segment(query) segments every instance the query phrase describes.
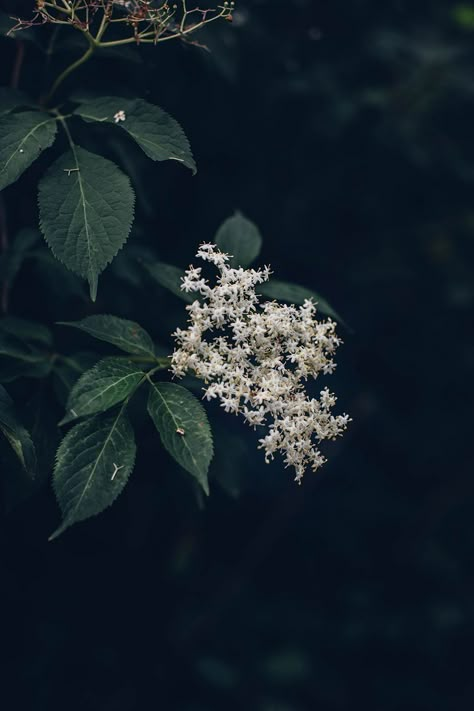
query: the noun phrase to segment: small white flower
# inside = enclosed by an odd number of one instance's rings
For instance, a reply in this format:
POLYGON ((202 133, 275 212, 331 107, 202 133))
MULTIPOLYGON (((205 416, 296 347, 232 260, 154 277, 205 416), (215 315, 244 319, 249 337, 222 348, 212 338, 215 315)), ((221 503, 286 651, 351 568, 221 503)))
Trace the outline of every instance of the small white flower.
POLYGON ((343 433, 350 420, 348 415, 333 416, 330 412, 337 398, 326 388, 320 392, 320 399, 309 398, 305 390, 305 380, 334 372, 335 364, 331 356, 342 341, 335 334, 336 325, 332 320, 316 321, 316 305, 309 299, 300 307, 279 304, 274 301, 261 303, 255 289, 258 284, 268 280, 271 273, 268 266, 260 270, 232 268, 228 265, 229 256, 219 251, 215 245, 206 243, 199 247, 197 256, 217 267, 219 274, 213 287, 201 276, 201 268, 189 267, 182 281, 182 290, 201 296, 187 307, 190 325, 186 330, 177 329, 173 335, 177 344, 172 357, 172 371, 178 378, 191 371, 205 382, 204 396, 207 400, 218 399, 225 411, 242 415, 250 426, 267 426, 268 432, 259 442, 268 463, 278 451, 283 455, 285 465, 294 467, 296 480, 299 484, 307 467, 316 470, 326 461, 315 444, 324 439, 333 439, 343 433))
POLYGON ((124 111, 122 110, 117 111, 114 116, 114 121, 116 124, 122 121, 125 121, 126 119, 126 115, 124 111))

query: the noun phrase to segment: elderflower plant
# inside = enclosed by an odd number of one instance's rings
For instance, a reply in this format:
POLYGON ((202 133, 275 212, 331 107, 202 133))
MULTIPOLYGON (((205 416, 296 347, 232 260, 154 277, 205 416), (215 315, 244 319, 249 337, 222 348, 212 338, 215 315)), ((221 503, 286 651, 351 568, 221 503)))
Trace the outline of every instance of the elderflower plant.
POLYGON ((335 333, 336 323, 330 319, 317 320, 315 303, 308 299, 299 307, 268 301, 261 303, 256 287, 270 278, 270 268, 256 269, 230 268, 229 255, 222 252, 214 245, 206 243, 200 246, 196 256, 214 265, 218 271, 216 282, 213 286, 203 276, 201 267, 190 266, 182 280, 181 289, 198 297, 188 306, 189 324, 187 329, 177 329, 173 334, 177 345, 171 358, 173 375, 181 377, 190 371, 205 382, 204 397, 208 400, 217 399, 226 412, 242 415, 248 425, 266 427, 266 434, 259 441, 259 447, 264 449, 266 462, 270 461, 278 451, 283 455, 286 466, 295 468, 295 481, 300 483, 307 467, 315 471, 326 461, 318 447, 320 441, 335 438, 343 433, 350 419, 347 414, 331 415, 337 398, 325 387, 318 398, 308 397, 304 382, 321 374, 332 374, 335 368, 334 353, 341 340, 335 333))

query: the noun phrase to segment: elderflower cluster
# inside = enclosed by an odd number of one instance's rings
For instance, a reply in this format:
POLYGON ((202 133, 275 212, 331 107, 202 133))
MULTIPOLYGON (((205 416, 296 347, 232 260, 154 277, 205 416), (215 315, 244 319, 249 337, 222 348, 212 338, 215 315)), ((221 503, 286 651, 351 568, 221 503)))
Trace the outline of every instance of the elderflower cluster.
POLYGON ((349 419, 348 415, 332 416, 331 411, 337 398, 326 388, 321 391, 319 399, 308 397, 303 383, 309 378, 316 378, 320 373, 331 374, 336 367, 332 357, 341 340, 335 334, 335 323, 329 319, 325 321, 315 320, 316 305, 308 299, 299 307, 279 304, 273 301, 260 303, 256 289, 257 285, 268 280, 271 272, 268 266, 258 270, 229 267, 229 257, 212 244, 202 244, 196 256, 215 265, 219 274, 213 287, 202 275, 202 269, 189 266, 180 286, 185 292, 197 294, 196 300, 188 306, 189 324, 187 329, 177 329, 173 335, 177 345, 172 356, 172 372, 180 378, 190 371, 205 382, 204 395, 208 400, 218 399, 226 412, 241 414, 251 426, 267 426, 267 433, 259 442, 267 462, 279 451, 287 466, 295 467, 295 481, 300 483, 306 468, 316 470, 326 461, 315 444, 324 439, 333 439, 345 430, 349 419))

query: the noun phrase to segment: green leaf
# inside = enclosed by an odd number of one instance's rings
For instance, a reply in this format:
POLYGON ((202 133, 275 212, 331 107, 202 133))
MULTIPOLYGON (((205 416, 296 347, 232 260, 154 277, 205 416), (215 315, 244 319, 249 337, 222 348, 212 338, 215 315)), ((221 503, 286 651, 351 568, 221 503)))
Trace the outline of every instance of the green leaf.
POLYGON ((38 157, 45 149, 52 145, 56 135, 57 129, 56 120, 46 113, 33 111, 4 115, 0 121, 0 190, 16 181, 19 177, 38 157))
POLYGON ((0 385, 0 429, 10 444, 21 463, 24 469, 30 476, 34 477, 36 473, 36 457, 34 445, 29 434, 22 424, 20 423, 16 414, 13 402, 4 388, 0 385))
POLYGON ((258 256, 260 252, 262 244, 262 237, 256 225, 237 211, 235 215, 225 220, 218 230, 214 241, 221 251, 225 252, 231 256, 229 263, 231 267, 248 267, 258 256))
POLYGON ((0 256, 0 279, 9 285, 13 283, 24 261, 29 255, 32 248, 40 236, 39 232, 32 229, 26 228, 19 231, 16 235, 8 249, 4 254, 0 256))
POLYGON ((52 365, 52 361, 48 354, 43 352, 32 346, 28 346, 25 342, 16 336, 0 329, 0 356, 4 356, 0 360, 0 382, 9 382, 20 377, 44 377, 50 372, 52 365))
POLYGON ((4 383, 8 383, 23 377, 43 379, 50 374, 52 367, 51 360, 44 358, 36 357, 29 362, 25 361, 9 359, 0 363, 0 382, 4 383))
POLYGON ((53 482, 55 493, 63 515, 63 522, 51 536, 50 540, 54 539, 72 525, 97 514, 109 507, 122 491, 134 466, 136 448, 133 430, 123 410, 121 408, 117 413, 110 415, 98 415, 74 426, 63 439, 57 451, 53 482))
POLYGON ((176 160, 182 163, 196 173, 196 167, 188 141, 179 123, 162 109, 141 99, 127 99, 119 97, 100 97, 82 103, 74 112, 87 121, 116 123, 114 116, 123 111, 125 115, 125 120, 117 121, 117 125, 131 136, 142 149, 148 157, 155 161, 176 160))
POLYGON ((30 102, 24 93, 18 90, 8 87, 0 87, 0 115, 9 113, 18 107, 28 105, 30 102))
POLYGON ((39 184, 40 225, 46 240, 55 256, 74 272, 88 280, 92 300, 96 300, 98 277, 127 240, 132 225, 134 210, 134 193, 128 179, 114 163, 76 146, 54 162, 39 184))
POLYGON ((53 340, 51 331, 41 323, 15 317, 5 317, 0 319, 0 330, 10 334, 27 343, 33 342, 39 343, 45 346, 51 346, 53 340))
POLYGON ((153 279, 161 286, 188 303, 192 303, 196 299, 195 295, 185 292, 180 288, 181 280, 184 275, 184 270, 174 266, 158 261, 151 263, 145 262, 141 263, 153 279))
POLYGON ((99 361, 92 369, 85 372, 74 385, 69 396, 67 406, 67 414, 60 424, 64 424, 80 417, 104 411, 121 402, 131 394, 144 377, 144 372, 133 362, 119 358, 110 357, 99 361))
POLYGON ((347 328, 347 326, 343 320, 327 301, 320 296, 315 292, 302 286, 288 282, 273 279, 258 286, 258 291, 265 296, 274 299, 288 302, 294 304, 303 304, 305 300, 310 299, 317 303, 317 307, 320 312, 333 318, 347 328))
POLYGON ((33 358, 32 353, 30 348, 15 336, 0 331, 0 356, 5 356, 19 359, 29 361, 33 358))
POLYGON ((124 351, 131 354, 141 355, 145 357, 154 359, 155 355, 154 345, 150 336, 140 325, 135 322, 110 315, 95 315, 76 322, 58 322, 62 325, 70 326, 86 332, 95 338, 112 344, 124 351))
POLYGON ((65 407, 71 390, 73 386, 84 372, 92 368, 101 357, 95 353, 84 351, 80 351, 67 356, 62 356, 55 361, 53 373, 53 387, 58 400, 65 407))
POLYGON ((206 413, 199 400, 186 389, 175 383, 152 383, 148 403, 148 411, 160 435, 163 445, 176 461, 191 474, 195 477, 207 495, 209 494, 208 475, 209 465, 213 455, 213 448, 212 435, 206 413))

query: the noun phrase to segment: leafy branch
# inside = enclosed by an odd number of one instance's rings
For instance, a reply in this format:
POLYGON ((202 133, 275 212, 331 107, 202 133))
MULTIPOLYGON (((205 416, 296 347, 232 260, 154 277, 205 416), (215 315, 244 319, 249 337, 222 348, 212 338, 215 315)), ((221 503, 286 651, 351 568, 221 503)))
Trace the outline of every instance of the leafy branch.
POLYGON ((212 22, 222 19, 232 21, 234 2, 226 2, 214 8, 202 9, 198 7, 188 8, 186 0, 181 0, 180 5, 163 2, 157 6, 153 0, 36 0, 36 11, 31 20, 17 18, 17 24, 10 30, 10 34, 22 29, 37 25, 49 24, 72 27, 82 33, 88 43, 88 47, 84 54, 63 70, 55 80, 42 103, 47 106, 59 88, 68 77, 91 57, 96 49, 115 47, 130 44, 157 44, 166 41, 177 39, 188 41, 189 36, 212 22), (105 35, 115 28, 124 36, 115 36, 105 41, 105 35))

